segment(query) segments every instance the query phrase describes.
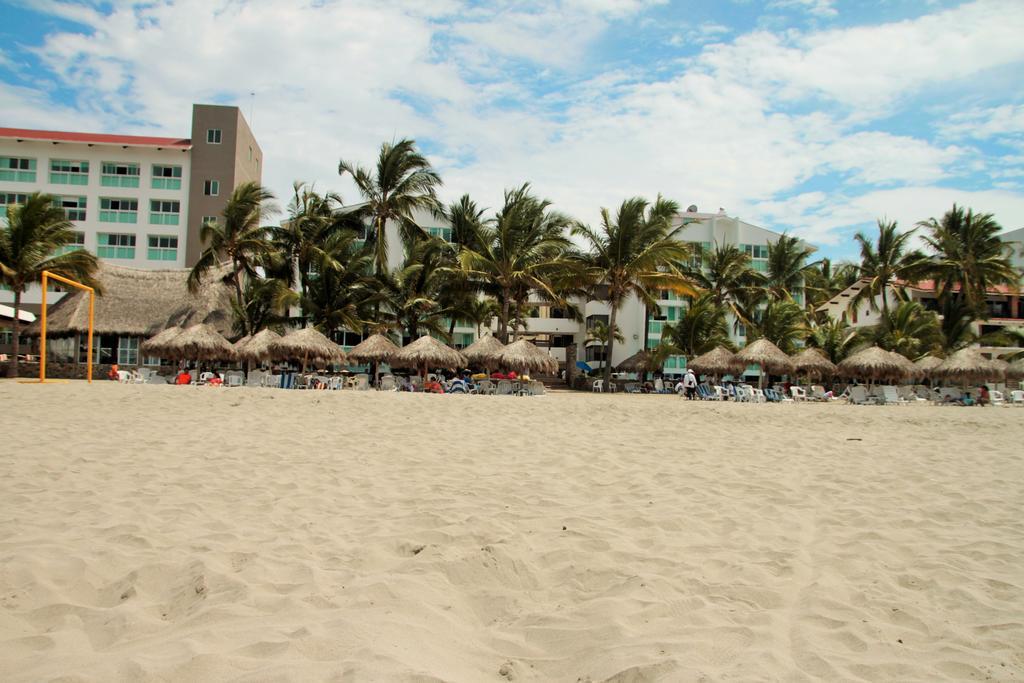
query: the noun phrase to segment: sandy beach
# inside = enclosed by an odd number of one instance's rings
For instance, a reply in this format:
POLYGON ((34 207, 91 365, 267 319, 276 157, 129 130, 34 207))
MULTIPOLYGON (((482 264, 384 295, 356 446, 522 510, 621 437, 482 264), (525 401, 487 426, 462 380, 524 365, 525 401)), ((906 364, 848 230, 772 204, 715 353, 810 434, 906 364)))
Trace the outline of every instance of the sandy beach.
POLYGON ((1 382, 4 429, 0 486, 0 679, 7 681, 596 681, 1024 680, 1024 409, 688 403, 673 396, 552 394, 532 398, 324 392, 74 383, 35 386, 1 382))

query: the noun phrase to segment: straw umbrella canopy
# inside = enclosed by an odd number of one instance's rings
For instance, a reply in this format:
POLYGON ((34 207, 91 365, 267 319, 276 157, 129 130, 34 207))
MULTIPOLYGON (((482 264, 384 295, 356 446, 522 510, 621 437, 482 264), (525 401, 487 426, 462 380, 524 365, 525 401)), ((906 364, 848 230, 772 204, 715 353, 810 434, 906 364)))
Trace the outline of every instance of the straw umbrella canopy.
POLYGON ((498 362, 498 358, 501 353, 506 347, 496 338, 492 335, 488 335, 481 338, 466 348, 461 351, 470 363, 475 363, 483 366, 489 372, 491 364, 498 362))
POLYGON ((140 344, 140 351, 149 355, 158 356, 171 355, 166 353, 169 343, 182 333, 184 329, 176 326, 172 326, 165 329, 140 344))
POLYGON ((906 367, 888 352, 876 346, 871 346, 852 355, 839 363, 838 369, 841 374, 852 377, 864 378, 870 381, 881 379, 898 379, 904 376, 906 367))
POLYGON ((346 355, 341 347, 314 328, 310 327, 291 332, 279 339, 271 341, 268 346, 269 350, 273 357, 282 359, 289 358, 302 359, 302 372, 305 372, 308 361, 315 360, 343 363, 347 362, 346 355))
POLYGON ((746 364, 756 364, 760 367, 759 387, 763 388, 765 373, 786 374, 791 374, 795 371, 793 364, 789 357, 770 341, 766 339, 760 339, 743 348, 735 357, 746 364))
POLYGON ((421 368, 423 376, 427 376, 427 366, 451 368, 463 367, 468 364, 465 356, 461 353, 430 336, 424 336, 402 348, 394 356, 391 362, 395 365, 414 368, 421 368))
POLYGON ((270 359, 274 356, 269 346, 274 342, 281 339, 281 335, 269 329, 262 329, 254 335, 244 337, 234 344, 236 354, 239 360, 257 362, 270 359))
POLYGON ((498 359, 501 364, 509 368, 527 372, 535 370, 552 374, 558 371, 558 361, 548 353, 544 351, 525 339, 521 339, 506 346, 504 350, 499 354, 498 359))
POLYGON ((932 371, 935 376, 954 381, 959 381, 965 384, 969 382, 1001 377, 1005 371, 1002 366, 986 358, 975 348, 964 348, 954 353, 932 371))
POLYGON ((212 326, 208 324, 196 324, 184 330, 164 345, 162 353, 168 357, 197 360, 197 371, 202 360, 232 360, 236 357, 233 345, 226 339, 212 326))
POLYGON ((647 370, 650 362, 650 356, 645 351, 641 350, 624 360, 616 366, 616 370, 622 372, 639 372, 647 370))
POLYGON ((380 362, 389 362, 401 349, 383 334, 375 333, 361 342, 350 350, 347 355, 351 361, 374 363, 374 370, 375 386, 379 386, 380 362))
POLYGON ((795 373, 819 377, 836 374, 837 368, 824 354, 820 349, 814 348, 807 348, 791 357, 793 364, 795 373))
POLYGON ((943 362, 943 359, 931 355, 927 355, 917 360, 914 363, 921 375, 931 378, 933 370, 943 362))
POLYGON ((898 352, 889 352, 893 358, 903 369, 903 374, 902 378, 914 378, 923 376, 923 371, 913 362, 898 352))
POLYGON ((742 372, 746 365, 743 361, 738 360, 736 354, 721 346, 699 356, 688 363, 687 367, 698 373, 718 377, 722 375, 742 372))
POLYGON ((1007 379, 1017 379, 1024 378, 1024 356, 1018 359, 1009 363, 1006 370, 1006 375, 1007 379))

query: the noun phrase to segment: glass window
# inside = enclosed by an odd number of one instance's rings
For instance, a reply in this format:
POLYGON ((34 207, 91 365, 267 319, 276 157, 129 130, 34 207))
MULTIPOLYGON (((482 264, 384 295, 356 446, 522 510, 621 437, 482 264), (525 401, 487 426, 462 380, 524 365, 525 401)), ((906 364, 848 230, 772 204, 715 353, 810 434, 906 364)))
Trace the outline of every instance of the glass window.
POLYGON ((97 237, 98 248, 97 249, 97 256, 103 258, 126 259, 135 259, 136 234, 99 233, 97 237))
POLYGON ((159 225, 179 225, 180 202, 175 200, 151 200, 150 205, 150 224, 159 225))
POLYGON ((222 140, 222 133, 221 129, 207 129, 207 144, 221 144, 222 140))
POLYGON ((133 224, 137 223, 138 200, 130 198, 104 198, 100 197, 100 216, 99 220, 102 222, 121 223, 128 223, 133 224))
POLYGON ((20 182, 36 182, 36 159, 32 158, 8 157, 0 157, 0 180, 20 182))
POLYGON ((87 185, 88 183, 89 161, 78 161, 51 159, 50 166, 49 183, 56 184, 87 185))
POLYGON ((116 162, 102 162, 101 185, 111 187, 124 187, 139 188, 140 167, 138 163, 116 162))
POLYGON ((170 235, 149 235, 148 240, 147 259, 161 261, 174 261, 177 259, 178 237, 170 235))
POLYGON ((219 181, 215 180, 206 180, 204 183, 204 195, 209 196, 219 196, 219 181))
POLYGON ((202 224, 210 223, 215 224, 219 221, 217 216, 202 216, 202 224))
POLYGON ((138 364, 138 353, 139 339, 136 337, 122 337, 118 337, 118 364, 130 366, 138 364))
POLYGON ((63 209, 68 220, 71 221, 82 221, 86 220, 86 197, 71 197, 65 196, 63 197, 55 197, 53 201, 54 205, 63 209))
POLYGON ((177 190, 181 190, 182 166, 156 165, 152 165, 152 178, 151 185, 152 189, 177 190))
POLYGON ((85 241, 85 233, 83 232, 76 231, 72 233, 72 239, 66 244, 57 249, 57 254, 63 254, 78 250, 84 249, 85 241))
POLYGON ((452 241, 453 230, 452 228, 440 227, 428 227, 427 232, 432 236, 437 237, 447 242, 452 241))
POLYGON ((27 194, 5 193, 0 192, 0 217, 5 217, 7 214, 7 208, 9 205, 20 204, 24 204, 27 200, 27 194))

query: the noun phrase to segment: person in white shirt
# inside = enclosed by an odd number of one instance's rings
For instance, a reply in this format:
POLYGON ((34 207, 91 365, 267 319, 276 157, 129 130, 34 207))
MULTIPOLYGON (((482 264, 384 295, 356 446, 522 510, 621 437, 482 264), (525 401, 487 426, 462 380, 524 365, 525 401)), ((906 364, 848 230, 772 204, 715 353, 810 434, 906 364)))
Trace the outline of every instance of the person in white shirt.
POLYGON ((696 398, 697 390, 697 379, 691 368, 687 369, 682 382, 688 400, 692 400, 696 398))

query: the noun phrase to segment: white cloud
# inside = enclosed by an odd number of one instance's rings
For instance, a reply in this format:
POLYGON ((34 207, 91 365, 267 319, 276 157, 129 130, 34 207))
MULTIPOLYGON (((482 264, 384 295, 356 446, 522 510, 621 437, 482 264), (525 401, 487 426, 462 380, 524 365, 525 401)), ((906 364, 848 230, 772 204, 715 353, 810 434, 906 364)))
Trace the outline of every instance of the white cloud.
POLYGON ((768 8, 797 9, 805 11, 817 17, 835 17, 838 13, 834 6, 834 0, 774 0, 768 3, 768 8))
POLYGON ((970 137, 980 139, 987 139, 997 137, 1021 136, 1024 132, 1024 105, 1016 104, 1006 104, 1001 106, 986 108, 975 107, 963 112, 955 112, 949 118, 948 122, 941 127, 941 131, 948 137, 970 137))

